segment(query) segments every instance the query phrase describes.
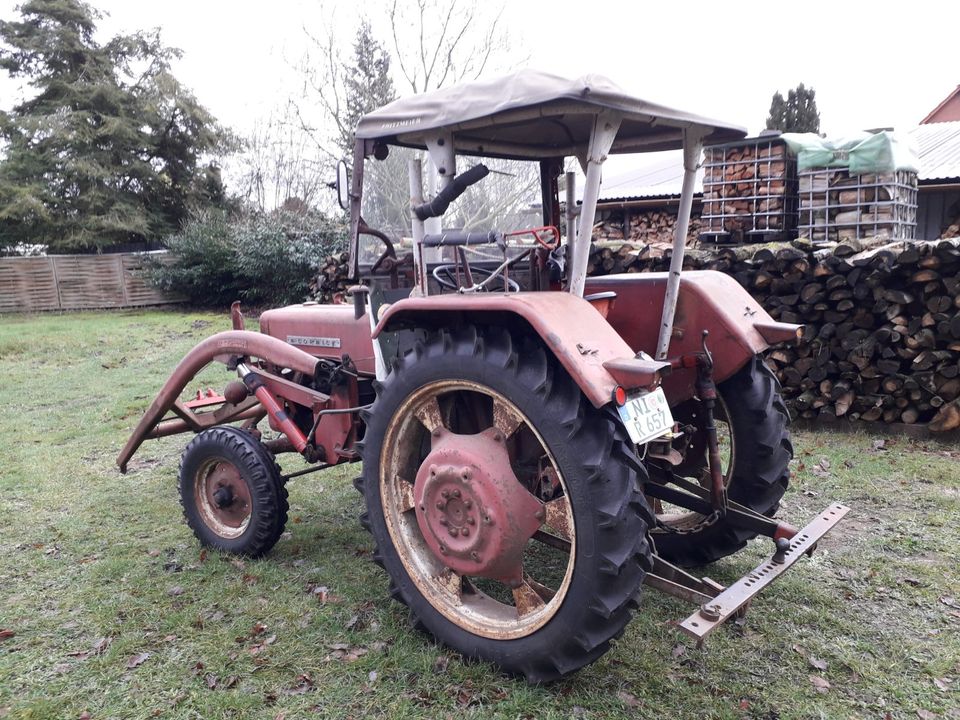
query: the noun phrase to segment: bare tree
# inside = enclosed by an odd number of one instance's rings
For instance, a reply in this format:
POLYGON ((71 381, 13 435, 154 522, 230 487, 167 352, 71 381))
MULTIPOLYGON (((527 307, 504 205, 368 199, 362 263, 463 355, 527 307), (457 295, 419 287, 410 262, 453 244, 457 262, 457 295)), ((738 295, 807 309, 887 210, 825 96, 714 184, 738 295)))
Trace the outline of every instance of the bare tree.
MULTIPOLYGON (((395 96, 392 79, 409 92, 418 93, 473 79, 502 65, 510 48, 509 36, 501 21, 502 6, 483 5, 479 0, 394 0, 382 10, 383 15, 361 20, 355 36, 337 34, 336 7, 328 6, 322 33, 307 32, 312 46, 296 68, 304 79, 302 97, 293 101, 298 125, 319 153, 332 164, 342 157, 350 158, 356 121, 361 115, 387 103, 395 96), (383 43, 376 37, 372 28, 385 28, 383 43)), ((500 163, 495 166, 504 173, 493 174, 459 202, 457 211, 449 216, 446 223, 464 227, 500 227, 511 218, 517 218, 536 197, 537 175, 534 163, 500 163)), ((406 163, 412 152, 394 147, 386 161, 366 163, 363 217, 371 224, 396 234, 408 232, 409 210, 406 163)), ((510 64, 523 63, 513 55, 510 64)))
POLYGON ((328 166, 323 157, 318 157, 316 148, 296 121, 296 108, 291 102, 256 125, 244 142, 245 150, 239 159, 239 195, 260 210, 267 210, 286 205, 294 208, 330 205, 330 193, 326 186, 328 166))
POLYGON ((510 38, 501 24, 502 6, 491 15, 483 12, 483 5, 473 0, 417 0, 413 3, 394 0, 387 11, 397 65, 412 93, 419 93, 479 77, 487 68, 492 57, 507 50, 510 38))

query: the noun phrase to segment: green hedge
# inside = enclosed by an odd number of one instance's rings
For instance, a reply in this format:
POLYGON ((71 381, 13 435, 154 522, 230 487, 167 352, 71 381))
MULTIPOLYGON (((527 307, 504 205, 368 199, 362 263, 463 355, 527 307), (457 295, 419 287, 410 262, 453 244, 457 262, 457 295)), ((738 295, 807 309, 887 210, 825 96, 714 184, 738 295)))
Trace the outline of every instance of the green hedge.
POLYGON ((150 271, 150 282, 162 290, 186 296, 194 305, 205 307, 223 307, 238 299, 252 305, 276 305, 302 301, 308 296, 310 283, 324 257, 345 248, 347 232, 345 222, 314 212, 292 214, 282 211, 242 215, 233 217, 217 210, 199 214, 186 223, 181 232, 167 238, 164 243, 171 255, 164 264, 155 264, 150 271))

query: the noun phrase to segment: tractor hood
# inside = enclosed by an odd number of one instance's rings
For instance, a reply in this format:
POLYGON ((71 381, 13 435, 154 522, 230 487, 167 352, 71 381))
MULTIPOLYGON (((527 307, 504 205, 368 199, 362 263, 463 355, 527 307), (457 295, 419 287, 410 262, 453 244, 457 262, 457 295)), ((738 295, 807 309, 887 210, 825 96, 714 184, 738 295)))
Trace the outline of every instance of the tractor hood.
POLYGON ((574 155, 587 146, 596 115, 606 112, 616 113, 623 119, 611 152, 620 153, 677 149, 683 146, 682 129, 698 127, 705 131, 704 141, 708 143, 722 142, 743 138, 747 133, 742 128, 646 101, 629 95, 607 78, 593 74, 572 80, 533 70, 524 70, 505 77, 462 84, 397 100, 361 118, 355 132, 358 139, 375 140, 422 149, 426 147, 426 135, 445 130, 453 133, 456 151, 461 154, 522 159, 538 159, 574 155))

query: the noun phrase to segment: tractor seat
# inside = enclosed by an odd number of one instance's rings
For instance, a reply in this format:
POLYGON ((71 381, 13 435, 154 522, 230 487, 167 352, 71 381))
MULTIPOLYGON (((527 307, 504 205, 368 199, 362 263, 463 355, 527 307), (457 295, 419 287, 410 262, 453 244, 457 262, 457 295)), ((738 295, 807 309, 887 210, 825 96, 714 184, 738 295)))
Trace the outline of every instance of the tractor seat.
POLYGON ((600 313, 602 317, 606 318, 614 306, 617 295, 615 291, 605 291, 589 294, 583 296, 583 299, 591 303, 596 310, 600 313))

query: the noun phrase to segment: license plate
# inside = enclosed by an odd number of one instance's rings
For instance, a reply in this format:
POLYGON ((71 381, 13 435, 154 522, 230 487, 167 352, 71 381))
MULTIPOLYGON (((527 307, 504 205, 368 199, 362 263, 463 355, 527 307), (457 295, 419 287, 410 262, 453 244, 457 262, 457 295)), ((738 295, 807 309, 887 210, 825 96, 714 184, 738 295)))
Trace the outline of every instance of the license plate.
POLYGON ((674 423, 667 400, 661 387, 653 391, 630 397, 624 405, 617 409, 633 443, 642 444, 671 431, 674 423))

